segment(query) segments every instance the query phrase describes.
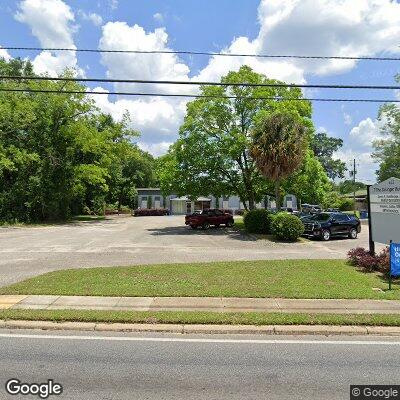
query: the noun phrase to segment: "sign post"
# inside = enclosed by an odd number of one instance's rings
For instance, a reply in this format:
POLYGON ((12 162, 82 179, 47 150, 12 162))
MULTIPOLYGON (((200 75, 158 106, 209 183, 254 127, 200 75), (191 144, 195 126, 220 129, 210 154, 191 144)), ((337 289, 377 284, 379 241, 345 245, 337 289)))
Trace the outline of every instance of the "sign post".
MULTIPOLYGON (((400 179, 396 178, 390 178, 390 179, 369 187, 369 209, 370 213, 369 217, 370 221, 370 241, 386 244, 390 244, 390 241, 400 243, 400 179)), ((373 245, 371 250, 374 250, 373 245)))
POLYGON ((389 282, 389 290, 391 290, 391 288, 392 276, 396 277, 400 276, 400 243, 395 243, 391 242, 390 245, 390 261, 389 282))
POLYGON ((368 213, 368 217, 369 237, 369 252, 371 255, 375 255, 375 243, 373 240, 372 236, 372 232, 371 205, 370 191, 371 185, 367 185, 367 199, 368 213))

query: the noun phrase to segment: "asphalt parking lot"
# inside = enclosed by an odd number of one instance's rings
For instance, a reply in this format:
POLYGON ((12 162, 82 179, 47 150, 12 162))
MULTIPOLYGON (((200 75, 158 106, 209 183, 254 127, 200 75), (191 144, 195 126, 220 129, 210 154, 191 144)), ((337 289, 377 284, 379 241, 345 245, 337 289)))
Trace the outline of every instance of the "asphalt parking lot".
POLYGON ((345 258, 349 249, 359 246, 368 247, 368 225, 363 225, 358 240, 334 239, 328 242, 314 241, 305 241, 297 243, 278 243, 266 240, 259 240, 231 229, 223 228, 212 228, 207 231, 198 230, 194 231, 184 225, 184 216, 144 217, 116 216, 103 221, 82 222, 51 226, 16 228, 0 228, 0 287, 28 277, 59 269, 104 266, 119 266, 141 264, 197 262, 232 260, 293 259, 345 258))

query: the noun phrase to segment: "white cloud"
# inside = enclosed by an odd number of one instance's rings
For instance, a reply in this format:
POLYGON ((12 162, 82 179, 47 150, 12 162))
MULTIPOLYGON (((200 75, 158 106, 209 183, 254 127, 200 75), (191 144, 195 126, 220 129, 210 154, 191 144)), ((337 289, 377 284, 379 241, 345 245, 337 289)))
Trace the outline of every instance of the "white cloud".
POLYGON ((360 122, 357 126, 353 127, 350 132, 349 137, 352 142, 362 147, 371 148, 374 141, 383 138, 384 136, 381 131, 384 124, 382 121, 376 119, 374 120, 368 117, 360 122))
MULTIPOLYGON (((138 130, 141 134, 139 144, 141 148, 157 156, 167 151, 170 144, 176 140, 176 135, 185 113, 186 101, 178 100, 171 101, 163 98, 139 99, 129 99, 121 98, 111 102, 108 95, 94 95, 93 97, 97 105, 103 112, 111 114, 117 120, 121 120, 124 114, 128 112, 130 116, 132 128, 138 130)), ((98 87, 93 90, 108 93, 105 89, 98 87)))
MULTIPOLYGON (((189 67, 185 64, 174 54, 135 54, 103 53, 101 60, 102 64, 107 68, 107 76, 114 79, 130 77, 148 80, 189 80, 189 67)), ((171 50, 167 45, 168 39, 168 35, 165 28, 159 28, 154 30, 154 32, 146 32, 143 28, 138 25, 130 26, 124 22, 110 22, 102 27, 103 32, 100 40, 99 47, 103 49, 142 50, 171 50)), ((115 86, 120 89, 151 91, 151 90, 163 93, 175 93, 182 88, 171 85, 167 85, 119 84, 115 86)))
MULTIPOLYGON (((400 36, 400 4, 389 0, 261 0, 258 11, 258 17, 260 28, 258 35, 254 40, 244 37, 234 39, 229 47, 223 50, 228 53, 264 54, 279 55, 371 56, 384 51, 399 53, 398 40, 400 36)), ((199 73, 199 77, 214 80, 230 70, 236 70, 243 64, 248 64, 255 70, 270 77, 297 83, 305 82, 305 74, 330 74, 348 71, 356 66, 356 60, 332 60, 268 59, 249 57, 213 57, 205 69, 199 73)))
MULTIPOLYGON (((378 168, 378 166, 371 157, 371 153, 368 151, 363 151, 347 148, 335 152, 334 157, 338 158, 345 162, 347 166, 349 171, 352 170, 353 160, 356 159, 356 169, 357 173, 356 177, 357 181, 361 181, 367 183, 372 183, 376 182, 376 177, 375 173, 378 168)), ((347 175, 346 179, 350 179, 349 175, 347 175)))
POLYGON ((103 24, 103 18, 98 14, 93 12, 89 13, 84 12, 86 11, 80 10, 79 13, 82 19, 92 22, 95 26, 99 26, 103 24))
POLYGON ((154 14, 153 17, 154 20, 160 23, 164 23, 164 18, 163 14, 162 14, 158 12, 154 14))
MULTIPOLYGON (((243 37, 235 38, 223 51, 227 53, 268 54, 279 54, 359 56, 370 56, 383 52, 399 53, 398 40, 400 33, 400 4, 390 0, 261 0, 258 11, 259 32, 255 38, 243 37)), ((244 64, 251 66, 256 72, 263 73, 269 77, 295 83, 305 83, 308 74, 332 74, 348 71, 356 66, 356 62, 351 60, 324 60, 272 59, 249 57, 211 57, 207 65, 194 76, 190 74, 190 68, 175 55, 171 54, 154 55, 144 54, 102 54, 102 62, 109 78, 124 78, 128 77, 155 80, 191 80, 217 81, 230 70, 237 70, 244 64)), ((179 126, 183 119, 185 102, 167 98, 155 100, 143 98, 139 100, 121 99, 113 103, 103 99, 102 108, 112 107, 114 113, 121 113, 121 109, 129 109, 136 118, 134 125, 144 129, 145 144, 152 143, 154 149, 157 143, 168 143, 176 137, 179 126), (162 132, 168 132, 169 139, 161 137, 162 132), (178 113, 167 114, 178 107, 178 113), (161 123, 152 116, 161 116, 161 123)), ((124 22, 110 22, 104 25, 99 47, 107 49, 170 50, 166 28, 160 28, 148 33, 138 25, 130 26, 124 22)), ((370 154, 371 147, 363 146, 362 141, 368 144, 374 136, 370 120, 362 123, 351 131, 351 143, 359 154, 370 154)), ((135 91, 169 93, 196 93, 196 88, 153 85, 127 85, 116 85, 116 89, 135 91)), ((352 125, 352 117, 344 112, 343 117, 346 124, 352 125)), ((155 19, 160 21, 163 15, 154 14, 155 19)), ((368 156, 362 155, 361 158, 367 160, 368 156)))
MULTIPOLYGON (((304 71, 294 65, 289 61, 284 61, 265 59, 253 57, 229 57, 213 56, 210 60, 208 64, 194 79, 210 81, 217 81, 228 72, 232 70, 237 70, 243 65, 248 65, 257 72, 265 74, 270 78, 278 79, 290 82, 301 83, 305 83, 304 75, 304 71)), ((259 44, 257 40, 251 41, 246 37, 240 37, 233 40, 229 47, 223 50, 224 53, 233 54, 259 54, 259 44)))
POLYGON ((172 142, 149 143, 144 143, 139 141, 138 144, 141 149, 148 152, 154 156, 158 157, 166 153, 172 143, 172 142))
POLYGON ((1 45, 0 47, 0 58, 2 58, 6 60, 7 61, 8 61, 12 58, 10 54, 7 51, 7 50, 1 48, 1 45))
MULTIPOLYGON (((70 7, 63 0, 24 0, 19 3, 19 9, 15 15, 16 20, 30 26, 32 33, 39 41, 41 46, 49 48, 54 47, 76 48, 73 41, 73 34, 77 28, 73 25, 75 17, 70 7)), ((53 76, 57 75, 67 68, 74 68, 78 69, 76 54, 75 52, 54 52, 44 51, 37 56, 33 61, 34 68, 37 73, 47 73, 53 76)))
POLYGON ((372 159, 373 143, 375 140, 384 139, 385 135, 382 129, 385 123, 385 120, 372 119, 368 117, 361 121, 351 129, 345 141, 344 148, 337 152, 335 156, 346 162, 351 162, 354 158, 356 159, 358 175, 356 179, 368 182, 375 182, 376 178, 375 173, 378 168, 378 164, 372 159))
MULTIPOLYGON (((370 56, 384 51, 396 53, 400 52, 398 40, 400 36, 400 3, 389 0, 262 0, 259 7, 259 20, 261 27, 257 40, 260 52, 267 54, 292 54, 305 55, 370 56)), ((328 60, 324 62, 320 60, 297 60, 292 62, 307 73, 328 74, 347 71, 355 66, 355 61, 328 60)))

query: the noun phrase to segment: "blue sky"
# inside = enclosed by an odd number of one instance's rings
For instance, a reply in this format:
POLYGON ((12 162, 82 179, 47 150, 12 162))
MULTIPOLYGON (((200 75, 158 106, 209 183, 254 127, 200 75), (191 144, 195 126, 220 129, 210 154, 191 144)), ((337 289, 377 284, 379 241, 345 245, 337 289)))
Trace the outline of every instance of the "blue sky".
MULTIPOLYGON (((400 2, 392 0, 148 0, 2 0, 0 7, 0 46, 23 46, 140 49, 160 49, 250 53, 371 56, 378 55, 400 55, 400 2)), ((30 57, 37 71, 55 75, 67 67, 76 68, 79 74, 90 77, 196 80, 218 80, 221 76, 245 63, 268 76, 291 82, 331 84, 393 84, 395 74, 400 72, 399 62, 338 62, 282 60, 263 60, 252 58, 218 58, 203 56, 188 56, 108 55, 77 53, 58 54, 9 51, 0 50, 0 55, 8 57, 30 57)), ((360 178, 368 183, 374 181, 376 166, 370 158, 372 140, 381 137, 381 124, 376 120, 379 105, 359 103, 314 103, 314 118, 316 129, 324 129, 331 135, 343 138, 346 146, 336 155, 345 161, 357 157, 360 178)), ((125 110, 129 110, 133 127, 142 132, 140 146, 156 155, 162 154, 175 139, 185 111, 185 102, 177 99, 116 99, 109 96, 97 96, 96 100, 102 109, 120 118, 125 110)), ((338 97, 395 98, 396 93, 389 91, 312 90, 305 95, 316 97, 338 97)), ((175 92, 188 89, 152 87, 156 90, 175 92)), ((133 85, 121 85, 114 88, 133 90, 133 85)), ((97 90, 111 90, 112 86, 104 85, 97 90)))

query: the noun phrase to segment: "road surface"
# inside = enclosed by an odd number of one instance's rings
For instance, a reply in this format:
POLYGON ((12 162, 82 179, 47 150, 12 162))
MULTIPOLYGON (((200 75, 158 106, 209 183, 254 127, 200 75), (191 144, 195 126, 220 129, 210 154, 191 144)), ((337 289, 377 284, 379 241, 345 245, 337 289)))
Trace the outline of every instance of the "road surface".
POLYGON ((198 230, 194 231, 184 225, 184 216, 146 217, 137 218, 125 217, 112 217, 105 221, 97 221, 41 227, 15 228, 0 228, 0 287, 35 275, 60 269, 105 266, 119 266, 144 264, 224 261, 231 260, 235 261, 248 260, 312 258, 345 258, 349 249, 361 246, 368 247, 368 227, 363 224, 361 236, 356 240, 344 239, 334 239, 328 242, 314 241, 295 243, 277 243, 265 240, 257 240, 253 237, 239 233, 233 229, 213 228, 207 231, 198 230))
POLYGON ((268 399, 272 400, 349 399, 350 384, 399 384, 400 338, 315 337, 223 336, 188 336, 178 335, 156 336, 152 335, 96 333, 22 331, 0 332, 0 378, 0 399, 23 398, 8 396, 5 391, 5 382, 11 378, 17 378, 25 383, 44 382, 51 378, 63 386, 64 392, 60 397, 53 396, 49 398, 94 400, 141 399, 182 399, 251 400, 268 399))

